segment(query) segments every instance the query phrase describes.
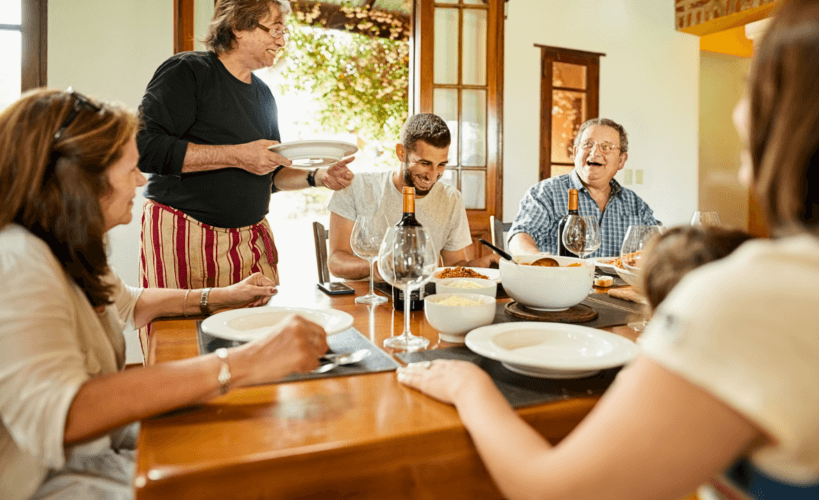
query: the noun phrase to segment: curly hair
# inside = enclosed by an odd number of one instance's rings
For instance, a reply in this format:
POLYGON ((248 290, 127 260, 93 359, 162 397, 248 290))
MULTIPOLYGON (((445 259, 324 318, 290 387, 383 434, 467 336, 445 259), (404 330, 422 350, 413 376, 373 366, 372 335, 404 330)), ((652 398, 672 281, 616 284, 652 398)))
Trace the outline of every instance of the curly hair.
POLYGON ((419 113, 408 118, 402 128, 400 135, 400 141, 404 146, 408 153, 415 151, 415 146, 417 141, 423 141, 432 146, 439 149, 449 146, 451 141, 451 135, 448 127, 445 121, 437 115, 430 113, 419 113))
POLYGON ((642 262, 641 274, 642 286, 651 309, 655 310, 671 291, 687 273, 703 265, 727 256, 743 243, 754 238, 749 233, 739 230, 718 227, 678 226, 670 229, 652 240, 646 248, 642 262))
POLYGON ((289 0, 219 0, 215 7, 213 17, 206 35, 201 41, 209 50, 219 55, 230 51, 234 47, 236 40, 234 31, 244 31, 256 28, 259 21, 270 14, 270 6, 276 6, 284 17, 292 12, 289 0))
POLYGON ((110 188, 107 179, 107 169, 122 157, 124 146, 134 137, 139 123, 135 113, 121 106, 89 100, 90 105, 83 105, 72 93, 45 89, 36 89, 25 94, 0 114, 0 207, 0 230, 12 223, 21 225, 46 242, 66 272, 84 292, 94 307, 111 303, 111 287, 102 280, 109 271, 105 243, 106 227, 100 199, 110 188), (63 127, 63 132, 55 140, 55 132, 63 127), (73 112, 74 117, 66 127, 66 120, 73 112))

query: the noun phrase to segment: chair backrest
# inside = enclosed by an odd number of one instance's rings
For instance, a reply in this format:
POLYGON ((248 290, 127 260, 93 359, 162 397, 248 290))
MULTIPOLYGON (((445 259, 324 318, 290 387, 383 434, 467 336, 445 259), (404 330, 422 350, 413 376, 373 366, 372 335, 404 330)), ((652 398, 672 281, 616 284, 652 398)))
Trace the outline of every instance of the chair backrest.
POLYGON ((321 223, 313 221, 313 229, 318 275, 318 282, 322 284, 330 282, 330 274, 328 264, 328 253, 327 249, 328 233, 324 226, 321 223))
POLYGON ((490 220, 492 244, 508 252, 508 248, 506 240, 506 234, 511 229, 512 223, 510 222, 503 222, 497 219, 492 215, 490 215, 490 220))

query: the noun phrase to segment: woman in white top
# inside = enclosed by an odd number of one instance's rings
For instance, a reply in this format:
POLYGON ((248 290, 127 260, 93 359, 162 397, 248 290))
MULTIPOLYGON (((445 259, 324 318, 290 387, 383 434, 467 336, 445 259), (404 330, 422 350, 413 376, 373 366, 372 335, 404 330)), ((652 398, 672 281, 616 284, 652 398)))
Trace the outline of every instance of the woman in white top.
POLYGON ((296 316, 276 326, 265 339, 194 359, 124 370, 125 348, 122 332, 124 322, 138 328, 161 316, 179 316, 230 307, 256 306, 266 303, 275 290, 272 282, 258 273, 232 286, 207 290, 137 289, 125 285, 107 264, 105 233, 116 225, 129 223, 136 188, 146 183, 138 168, 135 135, 139 122, 133 113, 117 106, 91 100, 80 94, 41 89, 26 94, 0 115, 0 355, 0 498, 132 498, 133 455, 120 449, 133 444, 134 429, 122 426, 185 405, 206 401, 232 388, 272 381, 295 371, 308 371, 318 366, 318 357, 328 349, 323 328, 296 316))
POLYGON ((484 372, 470 362, 440 361, 399 369, 398 381, 456 407, 492 477, 507 498, 580 499, 678 499, 712 477, 730 469, 744 493, 756 498, 819 498, 819 222, 819 0, 786 0, 754 57, 748 97, 734 115, 747 149, 742 159, 776 238, 747 242, 726 259, 700 268, 687 275, 663 302, 640 341, 644 353, 626 368, 592 411, 569 436, 553 447, 516 415, 484 372))

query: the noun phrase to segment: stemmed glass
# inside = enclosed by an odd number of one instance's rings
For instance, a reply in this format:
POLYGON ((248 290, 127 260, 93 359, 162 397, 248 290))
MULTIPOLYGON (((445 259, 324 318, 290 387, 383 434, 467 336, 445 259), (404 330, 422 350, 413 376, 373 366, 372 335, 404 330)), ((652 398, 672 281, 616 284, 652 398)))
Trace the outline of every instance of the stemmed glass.
POLYGON ((691 221, 691 225, 710 226, 720 226, 720 220, 717 212, 713 211, 694 211, 691 221))
POLYGON ((435 271, 438 262, 436 250, 430 234, 426 229, 420 226, 394 226, 389 228, 380 248, 378 259, 380 273, 388 283, 396 287, 402 287, 404 295, 404 330, 402 334, 385 339, 384 345, 391 348, 413 350, 423 349, 429 344, 429 340, 423 337, 413 335, 410 330, 410 297, 412 289, 420 288, 431 278, 435 271))
POLYGON ((355 303, 372 304, 380 304, 386 302, 388 298, 374 293, 374 263, 378 257, 379 249, 387 230, 388 223, 385 215, 358 215, 351 233, 350 242, 353 252, 359 257, 369 262, 370 269, 369 294, 355 298, 355 303))
POLYGON ((581 259, 595 252, 601 246, 601 237, 599 225, 596 216, 590 216, 570 215, 567 219, 564 228, 562 239, 563 245, 570 251, 576 254, 581 259))
MULTIPOLYGON (((635 225, 628 228, 625 238, 621 247, 621 261, 623 268, 634 276, 638 276, 640 270, 643 251, 648 244, 650 240, 659 235, 663 230, 662 226, 654 225, 635 225)), ((628 326, 638 331, 643 331, 648 324, 648 318, 644 317, 641 321, 629 323, 628 326)))

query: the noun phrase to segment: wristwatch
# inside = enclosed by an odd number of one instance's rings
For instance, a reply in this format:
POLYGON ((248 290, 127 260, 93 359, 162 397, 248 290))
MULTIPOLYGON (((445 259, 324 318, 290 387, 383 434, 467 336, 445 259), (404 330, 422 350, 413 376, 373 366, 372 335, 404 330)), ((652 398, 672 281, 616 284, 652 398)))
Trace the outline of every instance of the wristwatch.
POLYGON ((310 171, 307 176, 307 181, 309 186, 312 187, 316 187, 316 182, 315 177, 318 170, 318 168, 317 168, 310 171))

